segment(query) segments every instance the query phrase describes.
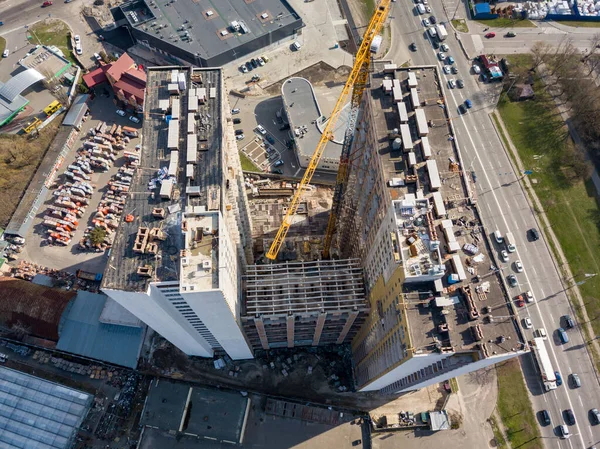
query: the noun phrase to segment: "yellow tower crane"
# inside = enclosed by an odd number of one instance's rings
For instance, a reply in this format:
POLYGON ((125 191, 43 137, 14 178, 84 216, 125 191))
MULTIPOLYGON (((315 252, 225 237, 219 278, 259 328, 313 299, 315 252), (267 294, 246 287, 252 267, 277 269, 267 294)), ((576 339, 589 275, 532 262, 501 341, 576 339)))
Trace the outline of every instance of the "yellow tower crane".
MULTIPOLYGON (((356 55, 354 65, 346 83, 328 120, 319 142, 295 194, 292 199, 285 216, 266 257, 275 261, 292 222, 292 217, 296 213, 306 186, 310 183, 316 169, 328 142, 333 139, 333 131, 342 110, 352 92, 351 107, 352 105, 350 125, 346 133, 339 167, 334 196, 334 205, 338 210, 345 182, 347 182, 349 173, 349 152, 352 135, 359 104, 368 80, 368 71, 370 64, 371 45, 375 37, 380 31, 388 15, 391 0, 380 0, 365 32, 360 46, 356 55)), ((324 257, 328 256, 336 221, 338 217, 338 212, 333 206, 324 242, 324 257)))

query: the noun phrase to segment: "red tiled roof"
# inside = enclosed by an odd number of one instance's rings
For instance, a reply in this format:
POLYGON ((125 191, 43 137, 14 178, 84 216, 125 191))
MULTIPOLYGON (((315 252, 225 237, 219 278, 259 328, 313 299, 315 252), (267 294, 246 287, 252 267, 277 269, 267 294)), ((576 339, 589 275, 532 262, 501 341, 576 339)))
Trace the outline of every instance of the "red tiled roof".
POLYGON ((119 59, 111 64, 108 73, 113 78, 118 81, 125 72, 132 68, 136 64, 133 60, 127 53, 123 53, 119 58, 119 59))
POLYGON ((83 79, 87 87, 91 88, 98 84, 100 84, 107 81, 106 72, 110 67, 110 65, 104 65, 99 68, 87 74, 83 75, 83 79))
POLYGON ((8 277, 0 277, 0 324, 9 329, 14 326, 24 327, 28 334, 53 341, 58 341, 58 328, 62 314, 70 300, 76 296, 75 292, 37 285, 27 281, 8 277))

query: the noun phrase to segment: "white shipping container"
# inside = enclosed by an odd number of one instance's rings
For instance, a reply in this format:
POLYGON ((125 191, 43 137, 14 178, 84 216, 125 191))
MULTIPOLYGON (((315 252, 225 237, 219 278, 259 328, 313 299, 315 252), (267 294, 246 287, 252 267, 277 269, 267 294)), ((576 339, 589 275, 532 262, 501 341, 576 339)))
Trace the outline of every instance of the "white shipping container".
POLYGON ((447 212, 446 211, 444 203, 443 198, 440 192, 439 191, 433 193, 433 200, 434 208, 436 215, 437 218, 441 218, 445 217, 447 212))
POLYGON ((197 135, 195 134, 188 134, 187 139, 187 163, 196 163, 197 161, 197 135))
POLYGON ((426 118, 424 110, 419 108, 415 112, 416 119, 418 132, 420 137, 427 136, 428 134, 428 127, 426 118))
POLYGON ((421 145, 422 155, 425 160, 430 159, 432 155, 431 150, 430 144, 427 136, 425 136, 421 138, 421 145))
POLYGON ((179 93, 179 88, 177 83, 171 83, 173 84, 168 84, 168 90, 171 95, 179 93))
POLYGON ((387 94, 391 94, 392 93, 393 83, 392 85, 392 80, 388 79, 384 79, 382 85, 382 86, 384 90, 387 94))
POLYGON ((171 83, 173 84, 177 84, 178 82, 178 70, 172 70, 171 73, 171 83))
POLYGON ((192 164, 187 164, 186 167, 186 177, 189 179, 193 179, 194 177, 194 165, 192 164))
POLYGON ((408 72, 408 84, 409 88, 416 88, 418 85, 418 83, 415 72, 408 72))
POLYGON ((212 87, 209 90, 209 98, 213 99, 216 98, 217 93, 216 88, 212 87))
POLYGON ((196 94, 198 101, 200 104, 204 104, 206 101, 206 88, 197 88, 196 90, 196 94))
POLYGON ((410 96, 413 109, 416 110, 421 106, 417 90, 416 88, 411 88, 410 91, 410 96))
POLYGON ((438 191, 441 187, 441 181, 439 175, 437 164, 434 158, 426 161, 426 165, 429 178, 430 189, 433 191, 438 191))
POLYGON ((412 151, 414 147, 411 134, 409 125, 407 124, 401 124, 399 129, 403 145, 403 148, 405 152, 412 151))
POLYGON ((170 149, 179 149, 179 120, 170 120, 168 127, 168 131, 167 148, 170 149))
POLYGON ((179 152, 175 150, 170 152, 170 160, 168 170, 168 174, 172 176, 176 176, 177 174, 179 162, 179 152))
POLYGON ((408 153, 408 166, 410 167, 414 167, 412 166, 416 165, 416 154, 412 151, 408 153))
POLYGON ((179 73, 178 76, 178 80, 179 90, 181 91, 185 91, 186 89, 186 80, 185 73, 179 73))
POLYGON ((399 117, 400 124, 404 124, 408 123, 408 115, 405 103, 401 102, 398 102, 397 105, 399 117))
POLYGON ((397 64, 392 63, 390 64, 384 64, 384 73, 394 73, 397 68, 397 64))
POLYGON ((402 92, 399 86, 396 86, 392 88, 394 102, 396 102, 397 103, 402 101, 402 92))
POLYGON ((194 111, 194 112, 198 110, 198 97, 194 95, 195 96, 192 96, 188 97, 188 111, 194 111))
POLYGON ((177 121, 180 117, 180 98, 173 98, 172 101, 171 115, 172 119, 177 119, 177 121))
POLYGON ((161 184, 160 193, 160 195, 161 199, 165 199, 166 200, 171 198, 172 194, 173 186, 174 184, 172 179, 164 179, 161 184))
POLYGON ((159 100, 159 108, 160 108, 162 112, 166 112, 168 110, 169 106, 169 100, 167 99, 161 99, 163 100, 159 100))
POLYGON ((382 41, 382 36, 380 35, 376 35, 373 39, 371 44, 370 51, 374 53, 376 53, 379 51, 382 41))
POLYGON ((196 125, 195 114, 193 113, 188 113, 188 118, 187 122, 188 134, 193 133, 195 133, 195 123, 196 125))

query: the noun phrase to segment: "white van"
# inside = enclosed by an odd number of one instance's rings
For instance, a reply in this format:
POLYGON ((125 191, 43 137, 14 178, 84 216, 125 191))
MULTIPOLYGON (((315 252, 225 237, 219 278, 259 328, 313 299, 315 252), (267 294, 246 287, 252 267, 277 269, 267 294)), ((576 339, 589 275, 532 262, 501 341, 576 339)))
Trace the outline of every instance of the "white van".
POLYGON ((420 14, 425 14, 426 12, 426 10, 423 4, 419 4, 417 5, 417 9, 419 13, 420 14))
POLYGON ((504 242, 502 235, 499 230, 495 230, 497 231, 494 231, 493 235, 496 241, 496 243, 501 244, 504 242))
POLYGON ((512 233, 513 232, 507 232, 505 239, 508 252, 512 253, 516 251, 516 246, 514 237, 512 233))
POLYGON ((428 30, 428 32, 431 38, 434 39, 437 35, 436 29, 434 27, 430 27, 428 30))

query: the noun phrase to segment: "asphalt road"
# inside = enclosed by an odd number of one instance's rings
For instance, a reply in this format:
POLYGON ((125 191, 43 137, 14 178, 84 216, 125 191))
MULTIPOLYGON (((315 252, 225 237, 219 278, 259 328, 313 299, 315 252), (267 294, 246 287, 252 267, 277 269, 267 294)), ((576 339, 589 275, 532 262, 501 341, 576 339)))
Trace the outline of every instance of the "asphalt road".
MULTIPOLYGON (((459 75, 443 75, 445 92, 456 132, 456 136, 466 168, 477 176, 475 186, 479 209, 486 231, 491 235, 497 228, 504 236, 509 230, 515 235, 517 251, 510 255, 509 263, 500 263, 504 278, 511 273, 517 276, 519 287, 508 289, 512 297, 531 289, 536 300, 518 311, 521 318, 530 317, 535 328, 546 328, 548 335, 547 346, 553 366, 561 373, 565 383, 556 390, 544 394, 540 377, 529 355, 524 357, 522 363, 535 411, 547 409, 550 413, 553 425, 541 428, 546 448, 588 448, 600 441, 600 426, 592 426, 588 413, 591 408, 600 408, 600 391, 592 363, 584 346, 582 334, 578 328, 569 331, 570 342, 562 345, 555 334, 561 316, 567 314, 574 316, 547 245, 543 239, 535 242, 528 241, 527 230, 538 226, 534 212, 529 205, 518 179, 521 175, 514 172, 488 114, 493 110, 499 94, 499 86, 480 83, 471 72, 471 63, 462 53, 453 32, 449 29, 450 34, 445 42, 451 49, 446 54, 454 56, 459 75), (559 439, 555 433, 555 426, 565 423, 561 412, 569 408, 573 410, 577 421, 576 426, 570 426, 572 437, 567 440, 559 439), (572 390, 567 378, 570 373, 578 373, 583 387, 572 390), (451 78, 465 80, 465 89, 449 89, 446 81, 451 78), (463 115, 458 114, 457 107, 468 98, 473 102, 473 108, 463 115), (515 260, 521 260, 525 268, 523 273, 517 273, 514 267, 515 260)), ((392 11, 392 50, 386 57, 400 64, 411 58, 413 64, 437 64, 441 70, 442 66, 421 22, 425 16, 416 15, 413 3, 403 0, 394 4, 392 11), (414 41, 418 48, 417 52, 409 52, 406 47, 414 41)), ((439 20, 448 21, 441 6, 433 1, 433 13, 439 20)), ((532 330, 526 330, 527 339, 532 339, 532 330)), ((531 34, 533 40, 538 36, 531 34)))

